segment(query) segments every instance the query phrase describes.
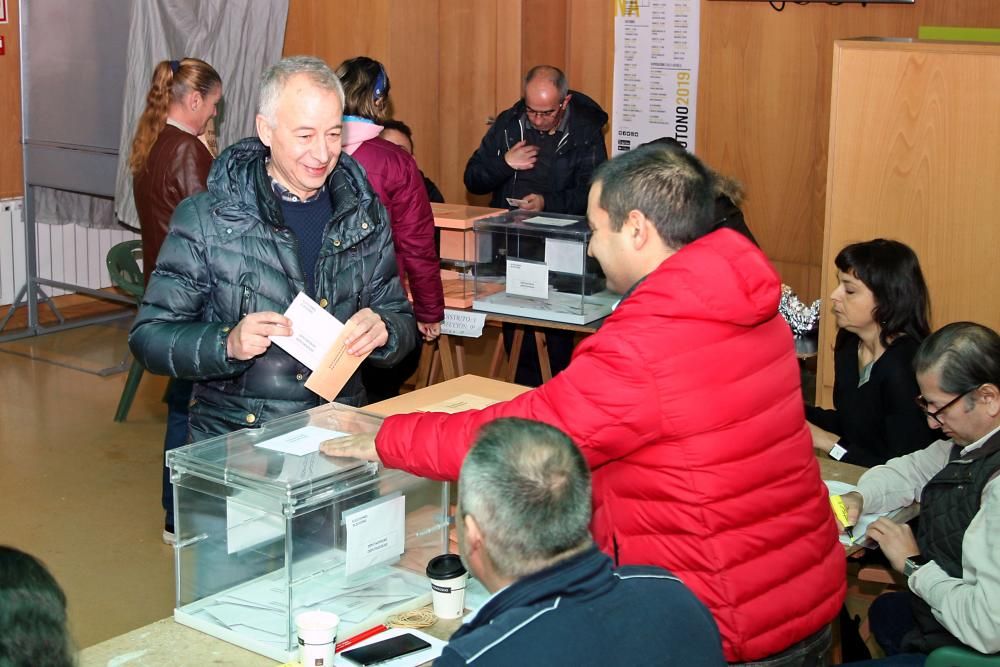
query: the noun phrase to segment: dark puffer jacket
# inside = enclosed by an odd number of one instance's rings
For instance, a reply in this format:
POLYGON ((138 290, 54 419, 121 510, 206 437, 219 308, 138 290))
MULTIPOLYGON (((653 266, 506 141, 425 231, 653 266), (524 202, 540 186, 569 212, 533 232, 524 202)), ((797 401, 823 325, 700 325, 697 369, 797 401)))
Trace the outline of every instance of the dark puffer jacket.
MULTIPOLYGON (((602 131, 609 117, 594 100, 581 93, 570 90, 569 112, 565 135, 560 142, 552 165, 550 185, 540 193, 545 199, 544 211, 582 215, 586 212, 590 183, 594 169, 608 158, 602 131)), ((522 194, 517 187, 518 173, 505 162, 504 156, 507 151, 526 136, 525 103, 523 99, 499 115, 468 162, 464 174, 464 182, 467 189, 474 194, 492 193, 490 207, 509 208, 506 197, 517 197, 522 194)))
MULTIPOLYGON (((246 314, 263 311, 283 312, 306 285, 293 234, 286 228, 264 164, 269 150, 256 139, 245 139, 226 150, 214 163, 208 182, 208 191, 187 199, 177 208, 128 342, 137 359, 152 372, 196 381, 190 413, 191 442, 250 426, 316 406, 323 400, 303 386, 310 371, 274 344, 253 360, 242 361, 226 358, 227 334, 246 314)), ((393 365, 414 347, 416 328, 412 310, 399 283, 388 218, 359 165, 343 154, 327 182, 334 218, 327 226, 315 273, 315 299, 342 322, 364 307, 370 307, 384 319, 390 336, 387 343, 368 358, 378 365, 393 365)), ((366 397, 358 375, 353 376, 336 401, 359 406, 366 397)))

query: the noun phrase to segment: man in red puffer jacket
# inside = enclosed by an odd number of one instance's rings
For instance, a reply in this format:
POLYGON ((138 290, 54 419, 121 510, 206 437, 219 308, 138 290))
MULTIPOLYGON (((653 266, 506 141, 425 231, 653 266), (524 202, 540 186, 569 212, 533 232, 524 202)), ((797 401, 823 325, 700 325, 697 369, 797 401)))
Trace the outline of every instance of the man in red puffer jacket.
POLYGON ((681 578, 713 613, 722 635, 727 661, 816 665, 830 644, 829 622, 837 613, 845 595, 845 560, 803 414, 798 369, 789 328, 777 313, 781 282, 765 256, 748 239, 726 228, 712 233, 713 179, 694 155, 654 145, 635 149, 599 167, 589 196, 588 219, 593 232, 588 251, 603 267, 609 287, 625 294, 613 315, 577 348, 569 367, 542 387, 486 409, 456 414, 426 413, 389 417, 375 438, 360 436, 323 445, 326 453, 380 459, 385 465, 429 477, 454 480, 478 427, 498 417, 517 416, 548 423, 565 431, 579 445, 593 471, 593 534, 598 546, 620 565, 649 564, 668 568, 681 578))

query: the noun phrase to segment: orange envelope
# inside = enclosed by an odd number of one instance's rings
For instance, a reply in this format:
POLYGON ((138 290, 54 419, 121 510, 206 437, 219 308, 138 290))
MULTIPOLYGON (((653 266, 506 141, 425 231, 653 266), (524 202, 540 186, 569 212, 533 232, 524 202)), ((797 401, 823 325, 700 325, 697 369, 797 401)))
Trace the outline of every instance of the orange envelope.
POLYGON ((305 387, 329 401, 333 401, 338 394, 368 355, 356 356, 347 353, 345 340, 354 329, 356 325, 349 321, 324 356, 320 364, 313 372, 305 383, 305 387))

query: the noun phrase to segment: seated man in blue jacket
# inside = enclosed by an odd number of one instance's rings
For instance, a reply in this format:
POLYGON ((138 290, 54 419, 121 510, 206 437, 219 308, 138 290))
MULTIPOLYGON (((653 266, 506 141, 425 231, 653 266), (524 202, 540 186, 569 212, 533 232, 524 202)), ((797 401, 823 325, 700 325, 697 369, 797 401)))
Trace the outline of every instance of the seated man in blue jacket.
POLYGON ((463 464, 459 478, 458 539, 464 563, 493 596, 456 631, 436 665, 501 665, 648 664, 702 667, 725 665, 719 632, 710 613, 681 581, 667 571, 656 567, 633 566, 614 569, 610 558, 596 549, 587 530, 591 514, 590 474, 587 463, 574 443, 560 430, 538 422, 508 417, 484 425, 463 464))

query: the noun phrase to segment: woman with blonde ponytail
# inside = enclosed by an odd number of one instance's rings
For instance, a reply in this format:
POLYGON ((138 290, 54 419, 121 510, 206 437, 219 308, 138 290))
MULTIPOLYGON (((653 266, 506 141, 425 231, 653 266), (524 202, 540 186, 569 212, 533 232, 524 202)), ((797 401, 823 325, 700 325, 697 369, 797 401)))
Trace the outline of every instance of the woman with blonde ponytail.
MULTIPOLYGON (((194 57, 180 60, 162 61, 155 67, 145 107, 136 129, 128 162, 134 181, 134 196, 142 232, 143 268, 147 284, 153 271, 160 248, 168 230, 171 216, 182 200, 207 189, 207 178, 214 157, 201 137, 206 135, 222 95, 222 83, 219 74, 207 63, 194 57)), ((164 450, 173 449, 186 443, 188 427, 188 405, 191 396, 192 382, 173 379, 167 391, 168 416, 164 450)), ((166 514, 163 537, 170 544, 174 538, 172 489, 166 467, 162 479, 162 502, 166 514)))

